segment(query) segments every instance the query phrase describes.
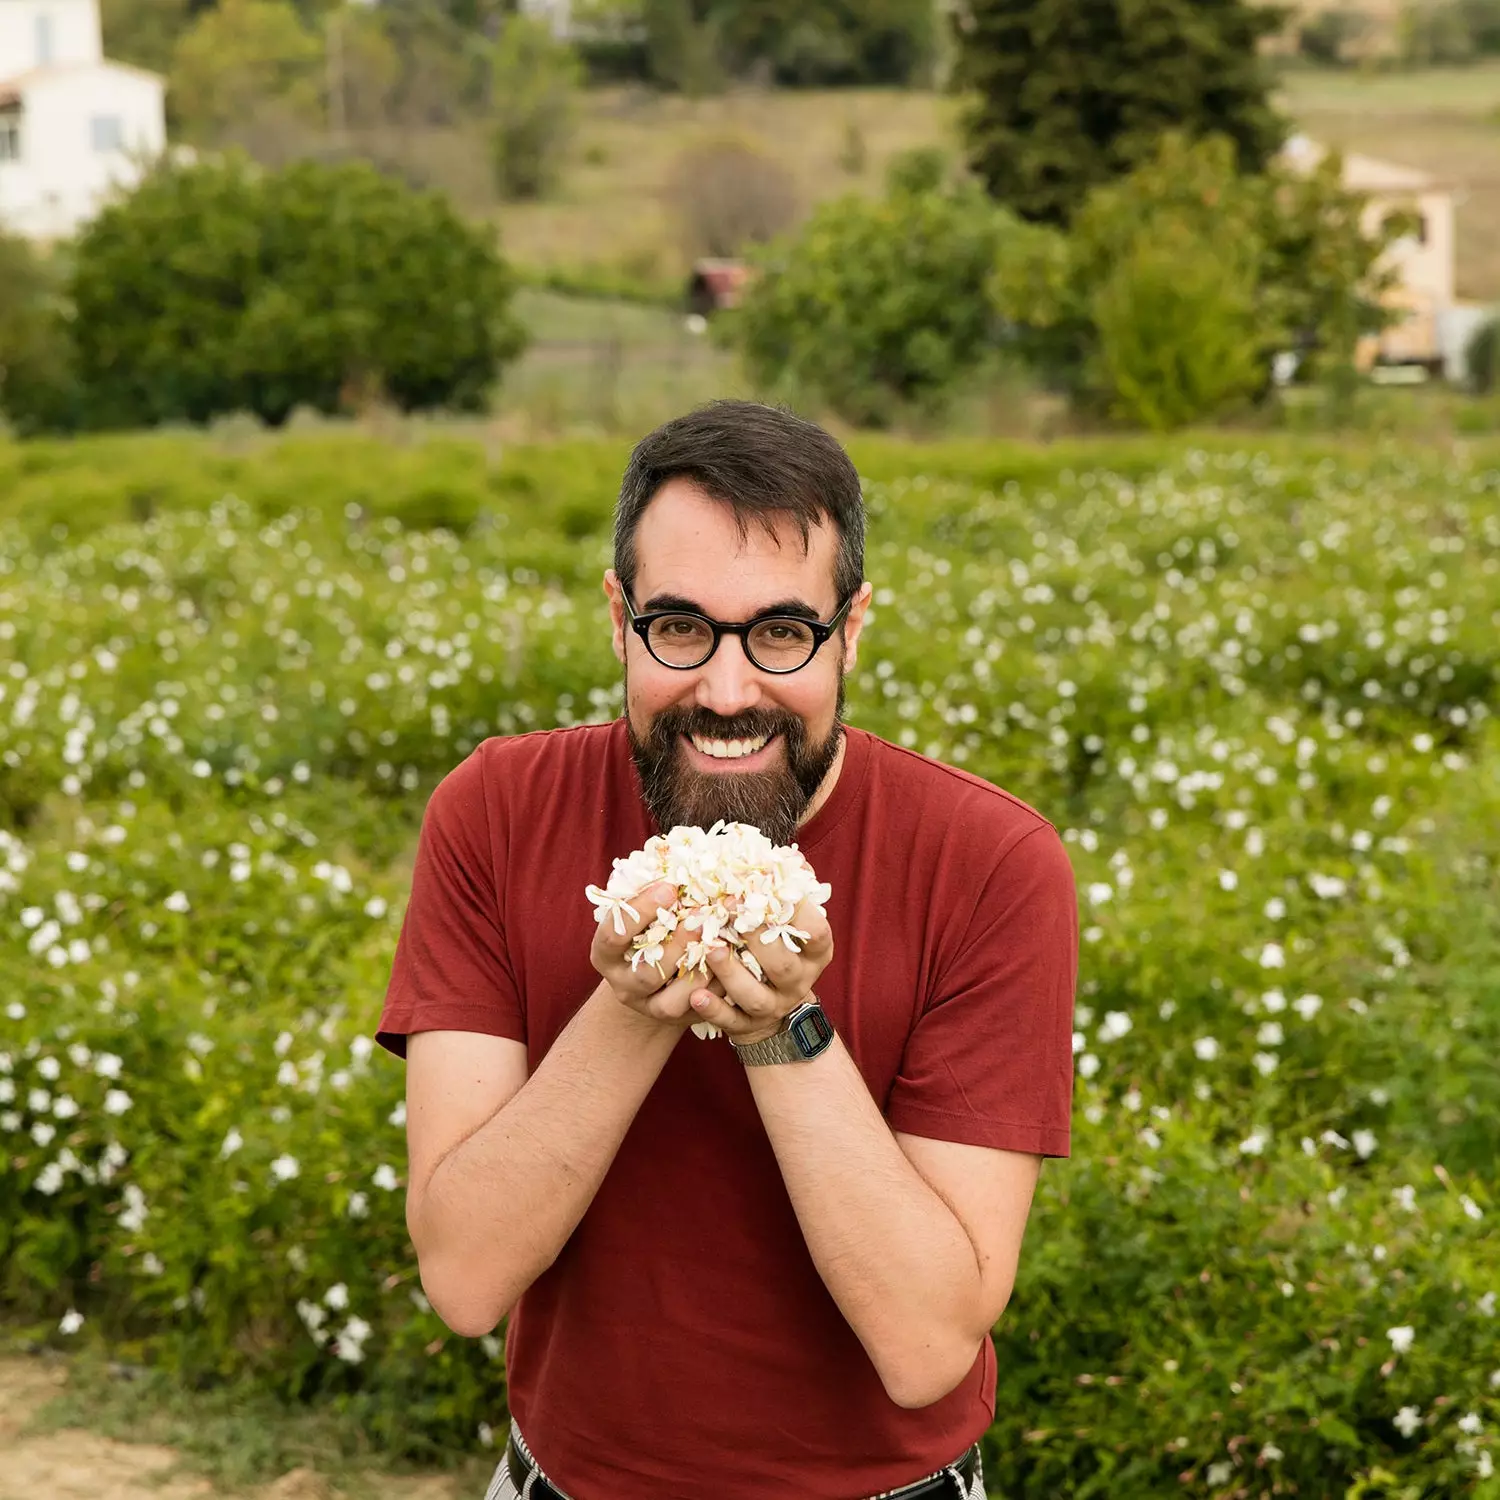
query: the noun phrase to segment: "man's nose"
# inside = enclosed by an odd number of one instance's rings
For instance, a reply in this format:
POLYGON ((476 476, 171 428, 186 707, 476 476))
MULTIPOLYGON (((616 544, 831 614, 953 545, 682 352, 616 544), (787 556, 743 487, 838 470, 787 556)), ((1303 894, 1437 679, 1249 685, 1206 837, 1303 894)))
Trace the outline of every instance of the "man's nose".
POLYGON ((743 642, 739 637, 725 634, 712 658, 699 669, 695 700, 698 705, 726 718, 755 707, 761 696, 760 674, 745 653, 743 642))

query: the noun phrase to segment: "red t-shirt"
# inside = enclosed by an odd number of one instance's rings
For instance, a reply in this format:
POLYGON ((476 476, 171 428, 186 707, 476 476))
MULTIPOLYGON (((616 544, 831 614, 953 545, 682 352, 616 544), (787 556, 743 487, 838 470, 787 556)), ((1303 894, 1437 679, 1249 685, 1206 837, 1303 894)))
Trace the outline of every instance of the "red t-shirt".
MULTIPOLYGON (((996 1355, 988 1339, 961 1386, 936 1404, 912 1411, 896 1407, 813 1266, 744 1073, 727 1044, 685 1034, 634 1120, 593 1202, 555 1262, 520 1299, 508 1323, 507 1360, 511 1410, 545 1473, 578 1500, 650 1500, 711 1494, 718 1500, 844 1500, 904 1485, 954 1459, 993 1419, 996 1355)), ((798 844, 832 894, 827 906, 836 951, 816 990, 893 1130, 1043 1156, 1068 1154, 1077 924, 1074 877, 1056 830, 1027 805, 977 778, 850 728, 840 776, 825 806, 799 830, 798 844)), ((428 807, 378 1041, 404 1057, 405 1034, 432 1029, 472 1030, 525 1041, 533 1070, 599 981, 588 959, 595 918, 583 890, 658 831, 641 800, 624 721, 486 740, 438 786, 428 807)))

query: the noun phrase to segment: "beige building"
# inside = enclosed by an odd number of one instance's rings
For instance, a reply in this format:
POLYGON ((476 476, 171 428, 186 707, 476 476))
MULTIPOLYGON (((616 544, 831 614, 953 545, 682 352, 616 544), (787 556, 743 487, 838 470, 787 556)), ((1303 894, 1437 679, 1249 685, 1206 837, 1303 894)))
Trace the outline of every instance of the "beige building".
MULTIPOLYGON (((1445 360, 1446 329, 1457 306, 1455 262, 1455 193, 1452 186, 1421 170, 1350 152, 1343 159, 1343 185, 1368 197, 1362 223, 1366 233, 1376 232, 1390 215, 1403 210, 1416 216, 1416 230, 1393 244, 1386 260, 1398 275, 1386 298, 1387 306, 1403 314, 1398 321, 1363 344, 1361 363, 1420 363, 1436 367, 1445 360)), ((1287 143, 1286 156, 1292 165, 1312 169, 1328 154, 1325 147, 1299 135, 1287 143)))

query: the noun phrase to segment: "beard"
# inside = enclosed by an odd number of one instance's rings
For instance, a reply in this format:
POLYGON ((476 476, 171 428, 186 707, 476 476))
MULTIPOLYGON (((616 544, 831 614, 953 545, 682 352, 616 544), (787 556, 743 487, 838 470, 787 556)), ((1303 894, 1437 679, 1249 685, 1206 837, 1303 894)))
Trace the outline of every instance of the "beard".
POLYGON ((810 743, 803 720, 783 710, 753 710, 727 719, 701 708, 667 708, 655 716, 643 738, 626 715, 631 749, 647 806, 662 833, 682 824, 707 829, 719 820, 754 825, 776 846, 790 845, 803 814, 834 763, 843 731, 844 675, 840 670, 834 722, 825 740, 810 743), (697 771, 688 763, 684 735, 721 740, 780 736, 784 752, 782 763, 766 771, 709 773, 697 771))

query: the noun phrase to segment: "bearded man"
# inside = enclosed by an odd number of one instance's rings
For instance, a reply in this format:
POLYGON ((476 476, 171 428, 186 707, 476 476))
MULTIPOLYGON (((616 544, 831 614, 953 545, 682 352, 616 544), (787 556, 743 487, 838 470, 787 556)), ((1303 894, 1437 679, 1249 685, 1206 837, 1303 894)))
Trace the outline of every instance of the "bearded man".
MULTIPOLYGON (((1056 831, 1040 813, 964 772, 842 725, 844 676, 854 665, 872 588, 863 578, 864 511, 857 472, 838 442, 779 408, 714 402, 651 433, 633 451, 616 506, 615 565, 604 576, 615 650, 626 674, 622 720, 485 741, 436 788, 424 824, 378 1041, 407 1060, 408 1224, 433 1308, 467 1337, 494 1330, 506 1318, 511 1433, 487 1497, 531 1500, 976 1500, 984 1496, 978 1440, 994 1418, 995 1352, 990 1333, 1011 1293, 1041 1158, 1069 1152, 1077 914, 1071 870, 1056 831), (832 893, 825 911, 799 907, 794 924, 810 935, 799 952, 750 940, 765 973, 755 976, 723 945, 709 959, 710 979, 668 977, 631 969, 629 942, 671 901, 672 886, 651 887, 636 902, 640 920, 595 925, 583 892, 612 862, 679 824, 756 824, 774 843, 795 843, 832 893), (728 1042, 689 1038, 695 1022, 718 1026, 728 1042)), ((660 970, 670 977, 690 934, 673 935, 660 970)))

